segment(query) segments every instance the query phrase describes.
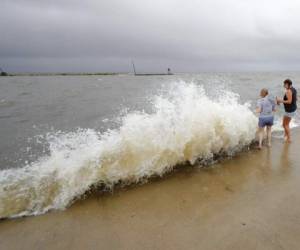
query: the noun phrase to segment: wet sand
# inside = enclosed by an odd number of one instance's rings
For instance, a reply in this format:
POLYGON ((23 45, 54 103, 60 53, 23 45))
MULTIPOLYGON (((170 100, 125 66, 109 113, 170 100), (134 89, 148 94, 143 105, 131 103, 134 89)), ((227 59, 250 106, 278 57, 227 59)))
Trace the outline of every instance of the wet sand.
POLYGON ((181 169, 161 179, 155 180, 143 185, 122 189, 115 190, 113 194, 99 195, 95 194, 84 200, 78 201, 65 211, 56 211, 40 216, 0 221, 0 249, 136 249, 253 249, 300 249, 300 155, 299 150, 300 130, 293 131, 294 141, 291 145, 287 145, 278 139, 274 139, 272 149, 265 149, 261 151, 244 152, 232 159, 228 159, 209 168, 202 169, 192 168, 181 169))

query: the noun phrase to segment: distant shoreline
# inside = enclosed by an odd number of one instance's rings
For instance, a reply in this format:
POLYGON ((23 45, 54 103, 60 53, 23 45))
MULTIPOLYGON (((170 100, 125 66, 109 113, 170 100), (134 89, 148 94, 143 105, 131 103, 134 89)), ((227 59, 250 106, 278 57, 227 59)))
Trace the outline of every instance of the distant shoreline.
POLYGON ((106 72, 100 73, 95 72, 97 73, 8 73, 5 75, 0 75, 0 77, 19 76, 111 76, 124 75, 143 76, 171 76, 175 74, 173 73, 145 73, 133 74, 128 72, 124 73, 118 72, 106 72))
POLYGON ((94 73, 10 73, 6 75, 9 76, 108 76, 124 74, 129 74, 127 73, 123 73, 107 72, 99 73, 101 72, 98 72, 94 73))

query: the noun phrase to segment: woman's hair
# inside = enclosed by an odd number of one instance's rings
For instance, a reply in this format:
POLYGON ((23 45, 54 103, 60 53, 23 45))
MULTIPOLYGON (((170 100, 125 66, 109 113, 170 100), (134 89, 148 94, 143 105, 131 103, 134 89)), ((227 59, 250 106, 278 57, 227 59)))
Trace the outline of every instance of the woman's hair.
POLYGON ((284 79, 284 84, 286 84, 290 87, 292 85, 292 81, 290 79, 286 79, 285 81, 284 79))
POLYGON ((264 88, 262 89, 261 89, 260 93, 261 97, 264 97, 268 95, 268 89, 264 88))

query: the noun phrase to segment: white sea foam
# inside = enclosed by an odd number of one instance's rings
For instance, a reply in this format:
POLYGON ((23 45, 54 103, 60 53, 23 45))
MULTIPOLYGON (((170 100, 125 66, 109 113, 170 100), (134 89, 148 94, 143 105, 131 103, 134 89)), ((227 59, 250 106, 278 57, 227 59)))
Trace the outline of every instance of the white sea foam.
POLYGON ((252 142, 255 136, 257 120, 247 104, 240 104, 238 96, 233 93, 224 91, 219 93, 217 98, 210 99, 200 85, 182 83, 174 83, 167 93, 155 97, 153 104, 153 113, 133 112, 124 115, 120 128, 116 130, 110 130, 103 134, 91 129, 81 129, 73 133, 55 132, 47 135, 47 140, 50 146, 50 154, 22 168, 4 170, 0 172, 0 217, 12 217, 41 214, 51 209, 65 209, 72 201, 86 192, 94 185, 103 184, 110 187, 119 182, 133 183, 154 175, 161 175, 170 170, 176 165, 187 161, 193 164, 197 159, 208 160, 218 153, 225 153, 231 155, 252 142))

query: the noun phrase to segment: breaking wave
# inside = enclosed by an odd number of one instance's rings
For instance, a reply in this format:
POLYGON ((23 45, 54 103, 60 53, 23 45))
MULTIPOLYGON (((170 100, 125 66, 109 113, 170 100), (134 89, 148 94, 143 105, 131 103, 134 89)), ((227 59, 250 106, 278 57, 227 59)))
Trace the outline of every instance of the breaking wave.
POLYGON ((214 155, 223 154, 232 155, 251 143, 255 137, 257 119, 250 109, 248 104, 240 104, 238 95, 231 92, 221 91, 213 98, 209 97, 202 86, 180 82, 169 88, 167 93, 154 97, 152 113, 140 112, 130 112, 123 116, 120 128, 101 133, 91 129, 80 129, 75 132, 66 133, 61 131, 47 135, 47 141, 49 145, 49 155, 40 158, 36 161, 18 169, 8 169, 0 172, 0 218, 42 214, 52 209, 64 209, 93 186, 102 185, 111 187, 120 182, 128 184, 138 182, 154 175, 162 176, 166 172, 171 170, 176 165, 187 162, 194 164, 198 158, 204 161, 212 159, 214 155))

